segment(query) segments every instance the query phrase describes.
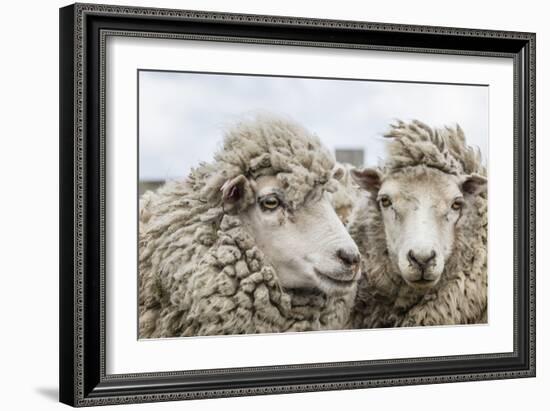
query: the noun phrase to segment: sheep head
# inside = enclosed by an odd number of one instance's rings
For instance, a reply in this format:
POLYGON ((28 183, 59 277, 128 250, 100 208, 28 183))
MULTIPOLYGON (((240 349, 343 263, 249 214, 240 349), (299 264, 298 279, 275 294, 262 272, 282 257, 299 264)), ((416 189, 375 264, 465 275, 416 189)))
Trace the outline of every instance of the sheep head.
POLYGON ((344 173, 316 137, 295 124, 275 119, 263 120, 253 123, 245 123, 229 132, 224 143, 224 149, 217 157, 221 164, 230 165, 212 176, 212 182, 207 188, 219 186, 218 194, 224 213, 238 216, 242 224, 266 259, 273 267, 281 286, 286 289, 317 289, 328 295, 341 295, 354 291, 360 272, 360 255, 358 249, 331 205, 329 195, 335 190, 336 182, 344 173))
MULTIPOLYGON (((466 216, 471 215, 478 196, 486 194, 486 177, 473 171, 467 165, 480 164, 472 161, 473 151, 467 147, 461 130, 446 129, 442 132, 431 129, 419 122, 408 124, 400 123, 386 136, 394 139, 390 144, 390 156, 384 168, 370 168, 352 171, 353 177, 359 185, 369 193, 371 201, 375 203, 383 225, 388 256, 401 277, 408 285, 416 289, 429 289, 438 283, 453 252, 457 231, 462 229, 466 216)), ((479 168, 475 171, 485 171, 479 168)))
POLYGON ((472 207, 475 197, 485 189, 486 179, 478 175, 459 177, 444 173, 438 170, 422 166, 404 168, 398 172, 385 175, 377 169, 367 169, 353 172, 356 180, 361 186, 370 192, 373 199, 377 202, 382 218, 389 257, 399 269, 400 274, 407 284, 416 288, 429 288, 437 284, 445 267, 446 262, 452 254, 456 229, 461 223, 461 218, 465 208, 472 207))

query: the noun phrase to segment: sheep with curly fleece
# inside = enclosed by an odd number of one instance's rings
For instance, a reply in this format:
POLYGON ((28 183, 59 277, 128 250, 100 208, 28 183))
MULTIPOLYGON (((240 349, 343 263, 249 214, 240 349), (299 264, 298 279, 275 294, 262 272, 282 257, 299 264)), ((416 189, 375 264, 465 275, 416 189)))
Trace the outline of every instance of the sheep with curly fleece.
POLYGON ((467 145, 461 127, 433 129, 418 121, 408 123, 400 122, 392 127, 386 137, 391 139, 388 144, 389 155, 383 167, 354 170, 353 177, 368 193, 354 211, 348 227, 350 233, 358 245, 363 258, 362 269, 363 275, 358 286, 357 299, 352 321, 354 328, 486 323, 487 297, 487 212, 486 173, 479 151, 467 145))
POLYGON ((336 185, 336 189, 331 195, 331 203, 337 214, 343 223, 347 224, 354 208, 360 199, 362 191, 353 178, 351 173, 354 168, 353 165, 346 163, 337 163, 337 167, 341 169, 341 176, 338 180, 338 184, 336 185))
POLYGON ((264 117, 241 123, 226 133, 223 145, 211 163, 203 163, 193 170, 185 181, 169 182, 154 192, 145 193, 140 202, 139 252, 139 334, 141 338, 299 331, 345 328, 353 306, 357 282, 360 273, 358 249, 330 204, 329 193, 335 190, 336 180, 342 173, 317 137, 296 124, 282 119, 264 117))

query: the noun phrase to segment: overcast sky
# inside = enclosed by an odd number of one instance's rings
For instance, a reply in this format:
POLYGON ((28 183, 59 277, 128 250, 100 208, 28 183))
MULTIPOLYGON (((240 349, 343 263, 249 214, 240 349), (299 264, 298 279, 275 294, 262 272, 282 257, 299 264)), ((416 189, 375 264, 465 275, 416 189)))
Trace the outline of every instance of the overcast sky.
POLYGON ((376 165, 385 155, 383 135, 395 119, 411 120, 418 119, 432 126, 438 126, 459 124, 464 130, 469 144, 479 147, 486 162, 488 146, 488 88, 484 86, 471 86, 370 81, 314 79, 140 71, 139 83, 139 130, 140 180, 160 180, 185 177, 192 167, 203 161, 210 161, 223 136, 223 130, 241 119, 260 113, 272 113, 293 119, 318 135, 322 142, 332 150, 339 148, 365 149, 366 165, 376 165))

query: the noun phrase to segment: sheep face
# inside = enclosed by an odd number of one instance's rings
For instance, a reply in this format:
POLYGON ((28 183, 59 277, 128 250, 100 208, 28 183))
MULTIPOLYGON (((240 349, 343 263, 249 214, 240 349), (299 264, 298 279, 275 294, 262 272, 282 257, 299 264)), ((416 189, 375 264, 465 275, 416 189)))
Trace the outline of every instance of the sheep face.
POLYGON ((476 175, 458 177, 429 167, 419 166, 407 168, 384 176, 380 171, 373 169, 358 171, 353 174, 357 182, 369 191, 372 199, 376 201, 383 221, 388 253, 391 260, 398 269, 403 280, 414 289, 429 289, 438 283, 444 270, 446 262, 452 254, 456 230, 460 225, 462 216, 471 205, 474 196, 482 192, 486 186, 486 178, 476 175))
MULTIPOLYGON (((275 176, 263 176, 250 181, 243 178, 239 180, 241 187, 236 190, 243 197, 250 195, 256 200, 239 214, 244 226, 254 238, 258 247, 264 254, 277 273, 281 287, 288 289, 317 289, 328 295, 342 295, 354 289, 360 273, 360 255, 357 247, 345 229, 331 205, 326 193, 320 188, 313 189, 301 206, 294 210, 287 202, 282 184, 275 176)), ((227 183, 224 189, 231 191, 231 183, 227 183)))

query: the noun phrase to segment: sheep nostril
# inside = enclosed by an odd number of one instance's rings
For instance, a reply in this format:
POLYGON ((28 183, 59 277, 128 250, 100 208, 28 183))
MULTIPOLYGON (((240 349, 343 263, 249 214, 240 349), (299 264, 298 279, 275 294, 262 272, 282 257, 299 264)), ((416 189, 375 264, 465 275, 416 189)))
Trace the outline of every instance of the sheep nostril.
POLYGON ((427 264, 434 260, 436 256, 436 253, 433 249, 430 254, 426 260, 425 259, 425 264, 427 264))
POLYGON ((337 252, 337 254, 338 258, 345 264, 350 266, 356 264, 360 262, 360 254, 354 250, 340 249, 337 252))
POLYGON ((426 268, 436 257, 436 253, 433 249, 428 253, 416 253, 412 251, 414 250, 409 250, 407 257, 410 263, 417 266, 422 269, 426 268))

